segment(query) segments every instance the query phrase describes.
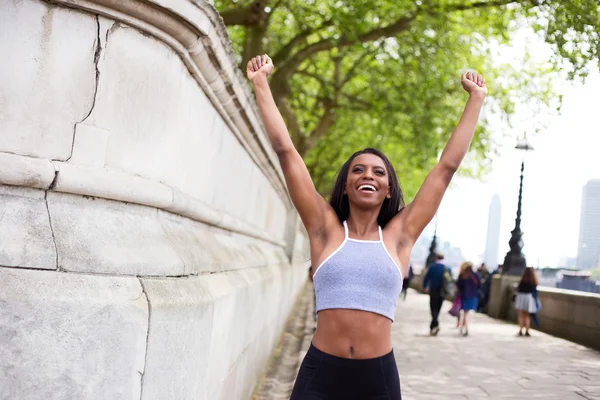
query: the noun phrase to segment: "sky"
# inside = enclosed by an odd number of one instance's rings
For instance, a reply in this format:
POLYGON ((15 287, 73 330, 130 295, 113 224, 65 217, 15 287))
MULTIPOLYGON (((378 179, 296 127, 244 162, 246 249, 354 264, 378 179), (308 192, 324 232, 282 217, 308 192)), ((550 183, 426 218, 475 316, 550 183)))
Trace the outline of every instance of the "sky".
MULTIPOLYGON (((494 194, 499 194, 502 207, 499 254, 501 260, 509 249, 508 242, 515 224, 521 160, 525 159, 522 226, 524 245, 523 251, 530 266, 560 266, 561 258, 577 256, 582 188, 589 179, 600 179, 600 100, 600 74, 595 70, 584 83, 571 83, 565 79, 557 82, 557 90, 565 95, 560 115, 540 114, 524 107, 517 111, 514 124, 508 135, 505 129, 492 132, 499 144, 499 155, 493 158, 492 168, 483 181, 459 177, 455 177, 438 211, 438 236, 442 240, 451 242, 453 246, 460 247, 465 257, 474 262, 482 262, 485 251, 489 205, 494 194), (518 137, 528 131, 528 140, 535 150, 526 152, 514 149, 518 137), (535 130, 542 125, 546 126, 535 135, 535 130)), ((533 48, 533 55, 539 59, 547 58, 551 50, 532 32, 524 28, 516 36, 512 47, 501 49, 499 57, 517 60, 525 47, 533 48)), ((433 231, 433 221, 424 233, 431 235, 433 231)), ((486 115, 493 120, 494 116, 486 115)))

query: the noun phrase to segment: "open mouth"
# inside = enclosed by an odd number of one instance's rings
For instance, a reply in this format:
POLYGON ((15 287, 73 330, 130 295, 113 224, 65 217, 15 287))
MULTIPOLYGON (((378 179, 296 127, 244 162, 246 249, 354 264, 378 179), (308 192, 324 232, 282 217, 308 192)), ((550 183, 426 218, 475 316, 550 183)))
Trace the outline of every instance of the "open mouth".
POLYGON ((376 192, 377 190, 373 185, 365 184, 361 185, 358 188, 359 191, 370 192, 376 192))

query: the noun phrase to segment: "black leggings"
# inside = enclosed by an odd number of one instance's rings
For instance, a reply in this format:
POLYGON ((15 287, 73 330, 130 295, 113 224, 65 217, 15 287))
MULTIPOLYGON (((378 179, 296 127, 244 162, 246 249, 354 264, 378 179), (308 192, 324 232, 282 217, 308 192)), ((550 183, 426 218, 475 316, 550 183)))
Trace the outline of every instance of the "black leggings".
POLYGON ((393 351, 383 356, 370 359, 349 359, 337 357, 318 350, 312 343, 301 365, 291 396, 290 400, 401 400, 400 381, 393 351))

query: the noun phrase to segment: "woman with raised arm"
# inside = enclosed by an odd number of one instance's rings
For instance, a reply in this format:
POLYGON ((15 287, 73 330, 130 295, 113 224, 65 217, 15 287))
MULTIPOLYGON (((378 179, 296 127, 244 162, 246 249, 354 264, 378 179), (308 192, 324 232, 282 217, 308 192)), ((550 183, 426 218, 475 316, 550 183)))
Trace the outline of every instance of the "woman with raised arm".
POLYGON ((247 64, 247 75, 254 86, 257 102, 269 139, 281 165, 291 198, 309 235, 315 293, 318 324, 310 347, 301 365, 290 400, 331 399, 358 400, 401 399, 399 377, 391 341, 391 326, 396 314, 396 303, 401 291, 402 279, 408 272, 410 252, 416 240, 434 215, 453 176, 469 148, 487 91, 485 82, 481 75, 469 71, 462 75, 462 85, 469 95, 464 112, 437 164, 428 175, 412 203, 404 207, 402 192, 392 164, 380 151, 369 148, 354 153, 341 168, 329 203, 317 192, 302 158, 295 148, 272 96, 267 80, 274 67, 268 55, 253 57, 247 64))

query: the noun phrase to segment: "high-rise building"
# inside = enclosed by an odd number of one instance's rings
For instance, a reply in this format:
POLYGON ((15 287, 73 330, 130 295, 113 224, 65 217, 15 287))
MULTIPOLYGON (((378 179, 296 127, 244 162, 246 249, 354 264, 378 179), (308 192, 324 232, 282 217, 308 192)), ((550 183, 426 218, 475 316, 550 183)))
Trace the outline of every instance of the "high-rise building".
POLYGON ((501 222, 501 206, 499 194, 495 194, 492 198, 490 203, 489 210, 486 246, 484 261, 486 263, 488 270, 492 271, 496 269, 498 265, 499 255, 500 224, 501 222))
POLYGON ((587 182, 583 189, 582 198, 581 215, 577 259, 577 268, 582 269, 588 269, 600 266, 600 179, 595 179, 587 182))

